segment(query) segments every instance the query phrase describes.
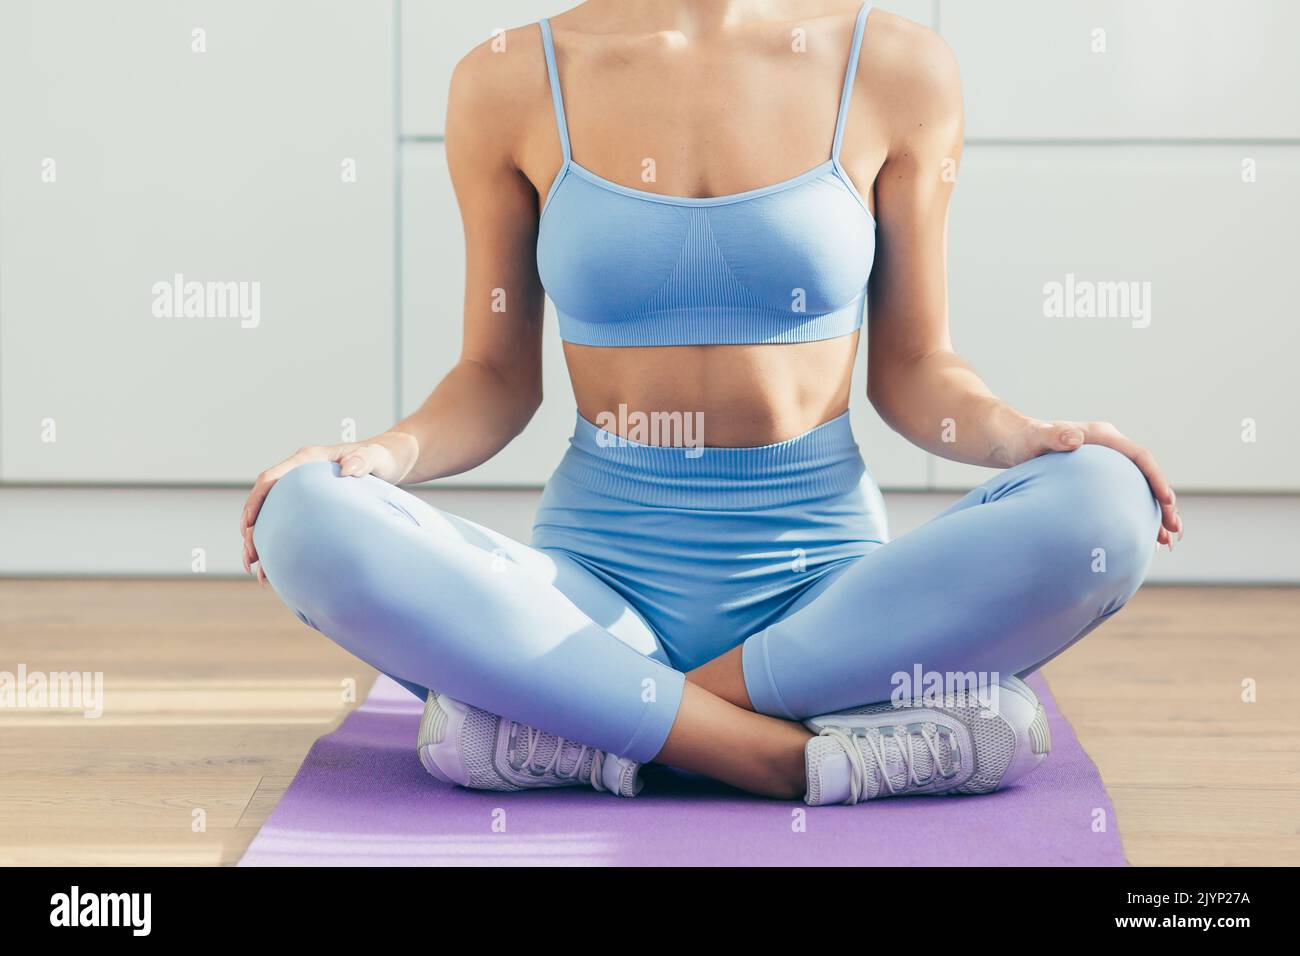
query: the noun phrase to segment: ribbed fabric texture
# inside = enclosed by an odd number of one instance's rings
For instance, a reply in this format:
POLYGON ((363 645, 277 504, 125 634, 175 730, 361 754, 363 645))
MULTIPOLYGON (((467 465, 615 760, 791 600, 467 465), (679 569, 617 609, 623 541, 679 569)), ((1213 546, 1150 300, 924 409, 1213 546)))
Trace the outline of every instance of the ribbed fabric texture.
POLYGON ((784 344, 822 340, 849 334, 860 328, 865 300, 864 295, 845 308, 811 317, 792 325, 790 314, 758 309, 741 311, 714 306, 690 308, 686 307, 646 313, 618 320, 588 322, 559 311, 558 316, 565 342, 589 346, 743 344, 784 344))
POLYGON ((570 343, 597 346, 650 346, 793 343, 840 337, 860 329, 875 249, 875 221, 838 159, 869 5, 864 5, 855 24, 830 159, 792 178, 744 192, 712 197, 678 197, 625 186, 590 171, 572 158, 553 37, 547 20, 541 21, 541 32, 564 159, 544 203, 537 241, 537 267, 545 289, 557 306, 561 339, 570 343))
POLYGON ((691 202, 641 194, 584 173, 566 177, 544 212, 537 247, 538 270, 557 308, 561 337, 571 343, 597 346, 786 343, 820 340, 849 334, 860 328, 874 253, 874 234, 870 217, 830 163, 810 175, 762 190, 736 201, 691 202))
MULTIPOLYGON (((706 420, 702 432, 667 429, 637 431, 635 418, 624 426, 594 415, 603 428, 579 416, 569 449, 546 486, 536 513, 532 544, 566 566, 572 562, 619 594, 654 633, 665 661, 682 673, 705 663, 778 620, 807 591, 879 547, 887 537, 883 500, 860 457, 846 414, 787 441, 755 447, 710 447, 706 420), (703 437, 704 447, 671 447, 673 440, 694 442, 703 437), (637 436, 641 442, 621 441, 614 430, 637 436)), ((612 618, 598 615, 597 620, 608 627, 612 618)))
MULTIPOLYGON (((807 288, 800 286, 802 296, 784 292, 775 306, 736 276, 715 236, 711 220, 719 214, 707 206, 683 209, 687 223, 678 259, 665 280, 644 302, 619 314, 609 314, 590 320, 557 309, 563 340, 592 346, 788 343, 820 340, 849 334, 861 327, 866 296, 865 286, 844 306, 826 311, 807 311, 807 288)), ((825 284, 813 277, 814 294, 825 284)))
POLYGON ((785 442, 753 447, 675 447, 655 446, 629 441, 578 416, 570 449, 557 474, 597 494, 651 506, 719 510, 746 510, 779 507, 848 493, 861 483, 866 470, 846 413, 785 442))

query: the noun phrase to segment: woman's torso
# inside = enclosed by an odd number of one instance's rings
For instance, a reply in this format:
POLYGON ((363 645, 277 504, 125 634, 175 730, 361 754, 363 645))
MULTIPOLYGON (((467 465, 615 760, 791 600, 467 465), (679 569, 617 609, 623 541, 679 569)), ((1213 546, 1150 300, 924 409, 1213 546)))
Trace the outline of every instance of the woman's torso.
MULTIPOLYGON (((592 422, 607 413, 685 412, 698 416, 707 445, 750 446, 783 441, 830 420, 846 410, 859 335, 841 317, 821 332, 800 332, 838 302, 818 303, 817 296, 845 298, 869 273, 874 242, 869 190, 886 152, 865 96, 858 94, 846 104, 837 169, 829 169, 855 24, 856 7, 834 16, 726 29, 691 41, 632 22, 604 23, 578 10, 551 24, 570 153, 566 158, 554 111, 542 117, 526 138, 519 163, 543 203, 539 266, 557 257, 545 244, 549 227, 561 241, 592 231, 597 245, 579 251, 583 257, 601 256, 602 246, 630 236, 624 258, 600 262, 600 281, 640 299, 639 279, 658 285, 656 266, 664 274, 679 244, 702 262, 678 295, 679 305, 705 295, 747 297, 755 287, 778 305, 787 277, 793 300, 806 293, 812 300, 790 325, 792 342, 772 323, 718 335, 706 323, 726 320, 701 311, 695 333, 658 333, 656 312, 636 335, 596 328, 586 344, 566 335, 565 351, 580 415, 592 422), (784 261, 804 254, 809 282, 780 274, 784 261), (693 289, 706 265, 720 277, 706 293, 693 289), (761 197, 745 203, 728 199, 751 190, 761 197), (824 276, 821 262, 848 255, 824 276), (659 250, 655 225, 670 231, 659 250), (675 344, 692 339, 711 344, 675 344)), ((547 289, 562 310, 574 298, 552 277, 547 289)))

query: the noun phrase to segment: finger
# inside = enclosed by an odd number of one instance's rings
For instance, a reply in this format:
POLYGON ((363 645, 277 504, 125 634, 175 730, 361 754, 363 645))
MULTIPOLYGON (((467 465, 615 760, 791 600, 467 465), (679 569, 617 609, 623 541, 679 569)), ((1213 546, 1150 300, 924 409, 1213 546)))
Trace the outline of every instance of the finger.
POLYGON ((1073 446, 1066 446, 1061 440, 1061 436, 1065 429, 1070 423, 1058 422, 1037 421, 1032 424, 1026 450, 1027 457, 1035 457, 1049 452, 1073 450, 1073 446))
POLYGON ((340 458, 340 475, 346 477, 359 477, 372 473, 374 465, 368 453, 368 446, 364 446, 346 453, 340 458))
POLYGON ((1163 472, 1150 453, 1144 449, 1139 449, 1132 457, 1146 478, 1161 509, 1161 522, 1163 527, 1173 534, 1182 530, 1181 519, 1177 511, 1175 494, 1163 472))
POLYGON ((352 444, 331 446, 305 446, 288 458, 257 476, 240 516, 240 529, 245 538, 246 554, 246 571, 250 563, 258 561, 256 550, 252 540, 252 529, 271 489, 278 480, 290 471, 308 462, 315 461, 337 461, 358 446, 352 444))
POLYGON ((1074 422, 1052 422, 1051 427, 1051 450, 1060 451, 1073 451, 1084 444, 1086 436, 1084 430, 1074 422))
POLYGON ((278 480, 290 471, 309 461, 325 459, 326 449, 307 447, 300 450, 292 456, 258 475, 251 490, 241 517, 241 527, 252 527, 270 490, 278 480))
POLYGON ((270 477, 271 472, 267 471, 258 477, 250 492, 241 516, 241 530, 246 531, 250 530, 255 523, 265 499, 278 476, 270 477))
POLYGON ((244 565, 246 572, 252 574, 252 565, 259 560, 256 550, 253 538, 253 530, 250 526, 245 532, 243 546, 244 565))
POLYGON ((241 530, 245 543, 245 548, 251 555, 255 555, 255 549, 252 542, 253 529, 262 506, 274 482, 264 482, 260 478, 250 494, 241 517, 241 530))

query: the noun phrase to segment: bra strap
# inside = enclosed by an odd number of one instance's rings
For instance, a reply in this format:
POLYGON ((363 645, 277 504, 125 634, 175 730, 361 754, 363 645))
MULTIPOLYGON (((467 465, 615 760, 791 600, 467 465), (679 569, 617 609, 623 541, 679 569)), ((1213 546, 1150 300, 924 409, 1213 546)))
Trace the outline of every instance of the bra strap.
POLYGON ((539 22, 549 80, 552 93, 553 106, 565 164, 569 163, 571 156, 570 144, 552 34, 548 19, 541 19, 539 22))
POLYGON ((856 19, 850 52, 835 130, 831 155, 831 159, 838 162, 849 104, 851 100, 860 54, 862 39, 871 5, 868 1, 863 6, 856 19))

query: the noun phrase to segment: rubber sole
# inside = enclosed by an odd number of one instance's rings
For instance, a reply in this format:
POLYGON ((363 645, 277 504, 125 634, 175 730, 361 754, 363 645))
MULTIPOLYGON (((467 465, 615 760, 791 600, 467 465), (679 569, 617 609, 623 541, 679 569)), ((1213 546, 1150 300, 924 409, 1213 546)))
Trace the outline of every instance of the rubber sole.
POLYGON ((422 765, 430 775, 443 782, 453 784, 462 782, 453 779, 438 766, 435 755, 453 732, 453 715, 443 708, 436 692, 431 691, 427 699, 417 738, 417 753, 422 765))

